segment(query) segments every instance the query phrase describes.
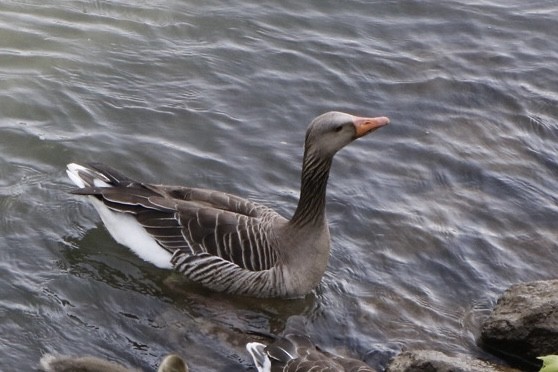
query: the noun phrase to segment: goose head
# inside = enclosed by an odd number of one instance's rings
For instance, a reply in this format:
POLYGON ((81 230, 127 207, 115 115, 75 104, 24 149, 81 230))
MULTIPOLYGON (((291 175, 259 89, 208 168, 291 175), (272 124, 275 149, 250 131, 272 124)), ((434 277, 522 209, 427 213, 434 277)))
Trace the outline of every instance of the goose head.
POLYGON ((360 117, 341 112, 332 111, 323 114, 315 118, 308 127, 306 134, 305 145, 305 149, 308 153, 323 158, 333 157, 335 153, 356 139, 361 137, 383 126, 389 124, 390 120, 386 117, 376 117, 374 118, 360 117))

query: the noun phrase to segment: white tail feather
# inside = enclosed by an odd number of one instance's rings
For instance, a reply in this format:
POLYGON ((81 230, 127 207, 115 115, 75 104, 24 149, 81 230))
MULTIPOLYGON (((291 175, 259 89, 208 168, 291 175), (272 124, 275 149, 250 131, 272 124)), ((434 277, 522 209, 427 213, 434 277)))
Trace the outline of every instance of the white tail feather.
MULTIPOLYGON (((99 214, 105 226, 113 238, 119 243, 131 249, 137 255, 144 260, 151 263, 160 268, 171 269, 171 254, 162 248, 156 241, 137 221, 133 216, 123 213, 111 211, 102 201, 90 195, 89 199, 99 214)), ((78 187, 83 188, 88 186, 84 180, 80 177, 80 172, 90 175, 98 174, 98 172, 74 163, 67 165, 67 173, 69 177, 78 187)), ((101 187, 113 187, 100 178, 104 176, 100 175, 93 178, 94 186, 101 187)))
POLYGON ((246 344, 246 348, 252 357, 254 361, 255 365, 259 372, 270 372, 271 368, 271 362, 265 350, 266 345, 256 342, 251 342, 246 344))

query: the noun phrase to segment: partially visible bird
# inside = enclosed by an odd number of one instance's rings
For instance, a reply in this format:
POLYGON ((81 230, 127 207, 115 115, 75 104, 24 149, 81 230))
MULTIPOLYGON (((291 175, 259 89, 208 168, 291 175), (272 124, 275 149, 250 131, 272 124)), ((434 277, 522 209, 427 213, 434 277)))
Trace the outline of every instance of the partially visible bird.
MULTIPOLYGON (((40 360, 40 367, 46 372, 140 372, 142 370, 126 367, 111 361, 91 356, 83 356, 79 357, 71 356, 65 356, 49 354, 45 354, 40 360)), ((175 354, 168 354, 162 361, 157 372, 188 372, 189 370, 185 361, 179 356, 175 354)))
POLYGON ((302 297, 318 285, 326 269, 330 252, 330 235, 325 213, 326 187, 333 158, 336 152, 353 141, 389 123, 388 117, 365 118, 338 112, 328 112, 317 117, 310 124, 306 132, 299 202, 292 217, 288 220, 267 206, 219 191, 187 187, 155 185, 135 181, 104 165, 94 164, 87 166, 69 163, 67 171, 69 177, 79 188, 73 193, 88 196, 100 215, 106 227, 115 240, 133 250, 139 257, 162 268, 173 268, 184 275, 190 280, 215 291, 258 297, 302 297))
POLYGON ((251 355, 259 372, 263 372, 296 371, 300 372, 313 371, 340 371, 365 372, 376 371, 371 367, 357 359, 336 355, 321 349, 312 342, 310 338, 306 334, 306 320, 303 316, 295 315, 288 318, 284 330, 280 336, 276 336, 265 333, 255 332, 261 336, 273 339, 268 345, 258 342, 251 342, 246 345, 247 350, 251 355))
POLYGON ((376 372, 373 368, 361 361, 356 359, 339 356, 320 349, 314 345, 308 336, 293 333, 289 333, 281 337, 278 337, 274 342, 268 345, 256 342, 247 343, 246 347, 249 353, 250 353, 259 372, 277 372, 282 371, 287 372, 291 371, 304 372, 310 371, 315 372, 323 371, 324 372, 376 372))

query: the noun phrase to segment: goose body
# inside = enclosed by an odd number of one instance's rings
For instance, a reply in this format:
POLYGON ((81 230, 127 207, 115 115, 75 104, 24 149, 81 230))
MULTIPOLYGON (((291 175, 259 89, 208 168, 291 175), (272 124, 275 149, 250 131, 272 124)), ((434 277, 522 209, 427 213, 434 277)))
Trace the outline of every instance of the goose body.
POLYGON ((330 250, 330 238, 325 212, 325 196, 330 167, 334 154, 355 139, 389 123, 386 117, 364 118, 338 112, 330 112, 315 118, 307 128, 303 163, 300 199, 294 215, 289 220, 266 206, 237 196, 214 190, 177 186, 154 185, 135 181, 106 166, 99 164, 81 165, 70 163, 67 169, 68 176, 79 188, 73 193, 88 196, 97 210, 108 230, 115 240, 133 250, 139 257, 162 268, 172 268, 183 274, 189 279, 215 291, 259 297, 299 297, 305 295, 318 285, 326 269, 330 250))
POLYGON ((376 370, 359 360, 335 355, 321 350, 314 345, 308 336, 293 333, 289 333, 282 337, 277 338, 274 342, 267 346, 261 343, 255 342, 248 343, 246 347, 253 359, 258 372, 287 372, 291 371, 302 372, 312 371, 313 372, 374 372, 376 370))
MULTIPOLYGON (((126 367, 111 361, 91 356, 64 356, 49 354, 44 354, 40 361, 40 368, 46 372, 141 372, 141 370, 126 367)), ((162 361, 157 372, 188 372, 188 367, 184 360, 179 356, 175 354, 168 354, 162 361)))

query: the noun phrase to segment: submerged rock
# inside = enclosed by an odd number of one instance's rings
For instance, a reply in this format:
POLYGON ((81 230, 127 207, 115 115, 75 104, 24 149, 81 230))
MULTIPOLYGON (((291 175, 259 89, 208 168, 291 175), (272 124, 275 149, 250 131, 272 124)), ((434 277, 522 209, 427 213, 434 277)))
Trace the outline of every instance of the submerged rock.
POLYGON ((489 317, 482 325, 480 341, 482 347, 503 357, 510 360, 525 359, 535 365, 540 365, 540 361, 535 361, 538 356, 558 353, 558 280, 550 280, 548 281, 538 281, 513 285, 499 298, 495 307, 489 317))
POLYGON ((479 360, 463 354, 457 354, 452 357, 440 352, 431 350, 415 350, 402 352, 393 359, 387 368, 386 372, 476 372, 520 372, 519 370, 503 366, 499 366, 486 361, 479 360))

